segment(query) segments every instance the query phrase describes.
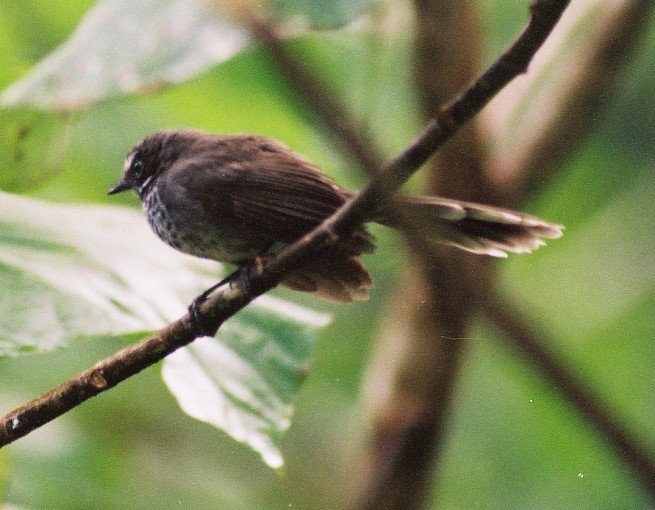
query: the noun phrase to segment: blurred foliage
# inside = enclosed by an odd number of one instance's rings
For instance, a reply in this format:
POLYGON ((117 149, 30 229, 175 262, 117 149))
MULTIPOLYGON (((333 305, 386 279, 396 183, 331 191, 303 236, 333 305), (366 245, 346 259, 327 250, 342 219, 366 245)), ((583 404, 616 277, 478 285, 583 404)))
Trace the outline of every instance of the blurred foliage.
MULTIPOLYGON (((76 340, 119 335, 134 337, 159 328, 176 319, 185 311, 185 303, 213 284, 218 276, 215 263, 201 261, 161 247, 159 240, 149 231, 141 215, 124 208, 54 204, 0 192, 0 285, 12 293, 2 301, 0 317, 0 357, 47 351, 67 346, 76 340)), ((218 338, 206 338, 167 357, 163 364, 165 382, 188 415, 217 426, 238 441, 248 444, 273 468, 280 468, 284 461, 279 449, 283 433, 289 428, 294 398, 306 374, 316 329, 328 323, 328 317, 283 301, 264 296, 222 327, 218 338)))
POLYGON ((26 106, 57 111, 76 110, 122 94, 156 89, 191 78, 211 65, 227 60, 243 48, 249 40, 249 34, 222 12, 201 0, 104 0, 97 3, 85 16, 68 39, 33 68, 28 74, 4 90, 0 99, 6 107, 26 106))
MULTIPOLYGON (((0 456, 0 486, 5 472, 9 472, 5 501, 27 508, 197 508, 255 509, 284 508, 325 509, 342 500, 351 469, 348 453, 357 440, 357 393, 371 338, 375 333, 382 303, 390 297, 402 258, 397 237, 382 229, 373 229, 380 241, 378 253, 367 258, 377 283, 370 302, 336 308, 284 290, 277 294, 334 314, 334 322, 323 331, 283 449, 287 462, 283 478, 267 469, 252 451, 183 414, 162 384, 158 369, 150 369, 16 443, 0 456)), ((606 116, 587 120, 598 124, 593 135, 551 187, 531 204, 530 211, 568 226, 564 238, 528 257, 513 257, 502 264, 504 285, 555 339, 554 348, 605 400, 624 422, 654 450, 655 378, 651 367, 655 354, 655 264, 651 252, 655 235, 652 141, 655 137, 655 26, 652 21, 639 53, 623 75, 617 97, 606 116)), ((649 504, 628 472, 570 406, 499 342, 483 323, 474 332, 460 384, 442 468, 436 481, 433 508, 646 508, 649 504)), ((57 173, 23 170, 34 177, 29 185, 31 195, 59 202, 106 202, 105 192, 121 171, 123 156, 136 140, 161 127, 190 126, 221 132, 256 132, 280 138, 348 186, 364 181, 301 101, 286 86, 261 50, 250 49, 191 81, 161 91, 107 102, 66 120, 70 148, 57 173)), ((411 21, 395 19, 396 29, 382 34, 352 31, 316 34, 289 44, 354 111, 354 115, 391 155, 411 139, 418 128, 411 74, 411 21)), ((0 86, 7 87, 66 39, 93 1, 0 0, 0 86)), ((124 340, 109 339, 48 353, 0 362, 1 398, 5 410, 26 401, 124 346, 124 340)), ((484 0, 483 23, 487 33, 489 60, 505 47, 527 19, 527 1, 484 0)), ((21 184, 14 164, 0 155, 0 182, 21 184)), ((2 136, 17 128, 2 117, 2 136)), ((55 121, 31 117, 36 126, 55 121)), ((122 203, 136 205, 133 197, 125 196, 122 203)))
POLYGON ((0 168, 4 169, 0 176, 0 189, 8 191, 23 191, 33 189, 57 173, 63 167, 68 147, 69 120, 65 116, 18 109, 12 110, 0 110, 0 126, 2 126, 0 145, 0 168))

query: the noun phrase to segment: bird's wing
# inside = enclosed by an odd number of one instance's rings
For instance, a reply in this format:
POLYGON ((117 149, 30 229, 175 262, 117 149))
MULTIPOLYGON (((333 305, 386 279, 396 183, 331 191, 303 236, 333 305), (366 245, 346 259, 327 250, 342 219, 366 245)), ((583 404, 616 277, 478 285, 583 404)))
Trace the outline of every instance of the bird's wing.
POLYGON ((237 177, 230 193, 233 212, 236 218, 268 233, 273 232, 276 239, 289 242, 298 238, 318 225, 341 206, 345 199, 344 193, 331 180, 309 167, 303 166, 304 162, 292 160, 267 154, 266 157, 260 157, 256 160, 235 162, 233 166, 237 177))
MULTIPOLYGON (((178 173, 190 181, 184 186, 194 195, 194 200, 203 203, 218 222, 228 219, 245 229, 251 234, 259 234, 274 241, 289 242, 294 241, 314 228, 341 206, 349 194, 312 165, 277 142, 257 137, 231 137, 228 150, 215 150, 207 151, 187 163, 188 168, 178 173)), ((355 253, 372 249, 372 237, 360 227, 348 241, 355 253)))

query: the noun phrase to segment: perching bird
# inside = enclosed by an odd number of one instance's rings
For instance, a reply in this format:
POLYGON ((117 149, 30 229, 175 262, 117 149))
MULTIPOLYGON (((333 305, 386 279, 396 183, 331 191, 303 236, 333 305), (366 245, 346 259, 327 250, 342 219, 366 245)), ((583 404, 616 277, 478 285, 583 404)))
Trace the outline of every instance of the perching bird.
MULTIPOLYGON (((342 188, 312 164, 276 140, 254 135, 216 135, 192 130, 158 131, 138 143, 129 153, 126 159, 123 178, 110 190, 109 195, 131 189, 138 194, 151 227, 161 239, 171 246, 188 254, 242 266, 253 262, 256 257, 274 253, 313 229, 340 207, 354 193, 342 188)), ((403 217, 413 220, 427 238, 471 252, 495 256, 505 256, 507 252, 528 252, 544 244, 542 238, 558 238, 562 232, 561 227, 523 213, 501 208, 439 197, 402 195, 395 199, 403 217)), ((374 237, 361 225, 303 267, 288 274, 281 283, 287 287, 338 302, 366 299, 373 282, 359 255, 374 250, 374 237)), ((394 228, 401 227, 384 203, 368 220, 394 228)))

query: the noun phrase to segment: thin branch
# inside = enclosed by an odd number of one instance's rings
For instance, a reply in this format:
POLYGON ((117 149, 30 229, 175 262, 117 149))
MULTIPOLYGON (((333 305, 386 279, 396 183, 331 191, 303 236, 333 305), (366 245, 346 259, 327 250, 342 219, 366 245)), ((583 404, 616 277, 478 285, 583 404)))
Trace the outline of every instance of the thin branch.
POLYGON ((383 166, 383 160, 378 156, 382 152, 376 148, 374 142, 348 121, 351 117, 345 107, 332 95, 326 93, 325 85, 317 80, 314 75, 309 73, 307 69, 290 56, 283 37, 277 33, 274 26, 251 14, 247 19, 253 33, 266 49, 269 55, 284 77, 288 79, 292 89, 319 115, 321 120, 346 148, 351 156, 372 176, 383 166))
MULTIPOLYGON (((186 315, 149 337, 121 350, 39 397, 5 414, 0 420, 0 447, 8 444, 62 415, 90 398, 111 388, 130 377, 153 365, 178 349, 192 342, 197 337, 190 327, 189 317, 186 315)), ((214 320, 217 325, 245 306, 251 300, 239 289, 225 285, 217 297, 222 306, 221 313, 214 309, 214 320)))
POLYGON ((509 124, 513 127, 505 132, 495 132, 496 137, 503 140, 491 155, 489 178, 494 184, 505 205, 511 207, 524 202, 553 180, 565 167, 564 163, 591 133, 610 104, 623 69, 631 62, 628 57, 641 41, 655 8, 655 4, 650 0, 624 0, 608 3, 600 12, 595 2, 578 2, 576 10, 567 12, 568 20, 563 20, 554 33, 550 53, 545 50, 543 58, 535 59, 533 78, 514 83, 500 94, 481 119, 491 132, 509 124), (554 49, 561 50, 566 43, 567 66, 558 66, 556 77, 550 76, 555 59, 561 57, 554 49), (592 15, 596 15, 592 26, 585 28, 585 39, 573 44, 571 34, 583 23, 587 26, 592 15), (521 115, 523 120, 515 122, 501 121, 511 112, 511 116, 521 115), (525 105, 526 89, 530 91, 529 106, 525 105))
POLYGON ((287 247, 269 263, 262 277, 263 282, 279 281, 288 268, 300 266, 324 247, 326 243, 334 241, 334 237, 347 233, 372 215, 373 211, 404 183, 469 120, 474 116, 493 98, 495 94, 514 78, 527 70, 529 62, 555 25, 570 0, 540 0, 531 6, 532 16, 526 28, 509 49, 457 98, 441 108, 437 116, 403 152, 388 162, 364 189, 347 202, 333 215, 302 239, 287 247))
MULTIPOLYGON (((248 267, 239 269, 214 296, 204 302, 200 309, 203 324, 212 325, 217 330, 223 322, 236 313, 256 297, 274 287, 290 270, 301 266, 327 246, 362 222, 392 193, 397 189, 468 120, 479 112, 504 85, 526 70, 530 60, 551 31, 569 2, 568 0, 539 0, 531 6, 532 15, 528 26, 509 49, 474 83, 457 98, 441 109, 439 114, 406 150, 386 164, 365 189, 356 195, 317 228, 279 253, 261 271, 251 271, 248 267), (250 271, 250 287, 245 290, 240 271, 250 271)), ((196 335, 189 326, 189 317, 186 315, 156 334, 100 362, 90 369, 31 402, 7 413, 0 420, 0 446, 6 445, 158 361, 177 349, 193 341, 196 335)))
POLYGON ((519 319, 524 315, 518 311, 506 300, 497 294, 492 293, 479 301, 480 307, 493 325, 503 332, 502 338, 511 346, 513 351, 526 355, 530 361, 549 382, 549 386, 557 391, 580 412, 587 421, 591 423, 619 457, 630 467, 638 480, 654 501, 655 499, 655 459, 647 453, 648 449, 619 425, 621 421, 607 410, 607 406, 600 403, 600 399, 571 371, 544 346, 549 343, 542 333, 537 334, 527 321, 519 319))
MULTIPOLYGON (((284 36, 277 31, 275 26, 250 13, 246 19, 253 33, 264 46, 272 60, 288 83, 291 90, 297 93, 307 105, 319 116, 321 121, 347 152, 370 177, 375 176, 383 166, 384 161, 379 150, 373 140, 351 122, 351 114, 335 95, 328 93, 325 85, 317 80, 315 76, 290 55, 284 36)), ((406 236, 416 229, 411 220, 397 208, 389 208, 389 214, 393 214, 395 223, 400 226, 406 236)))
POLYGON ((0 445, 5 445, 25 435, 75 407, 86 400, 104 391, 153 364, 182 346, 190 342, 188 324, 183 321, 177 321, 154 335, 138 343, 123 349, 73 378, 39 397, 7 413, 0 422, 0 445))

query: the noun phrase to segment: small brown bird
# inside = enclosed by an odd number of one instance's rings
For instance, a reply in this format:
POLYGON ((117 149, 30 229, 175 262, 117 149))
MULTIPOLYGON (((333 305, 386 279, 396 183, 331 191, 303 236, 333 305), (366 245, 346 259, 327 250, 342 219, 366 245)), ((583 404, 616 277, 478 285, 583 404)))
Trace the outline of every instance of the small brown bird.
MULTIPOLYGON (((190 130, 159 131, 138 143, 127 156, 122 180, 109 190, 109 195, 131 189, 138 194, 151 227, 158 236, 169 245, 188 254, 241 266, 251 263, 258 255, 273 254, 310 231, 338 209, 353 193, 342 188, 313 165, 275 140, 255 135, 216 135, 190 130)), ((415 221, 427 238, 474 253, 505 257, 508 252, 528 252, 544 244, 541 238, 557 238, 562 234, 561 227, 532 216, 506 209, 438 197, 422 196, 399 196, 395 202, 404 217, 415 221)), ((360 257, 362 253, 374 251, 374 237, 361 225, 308 264, 286 276, 281 284, 296 290, 313 293, 322 298, 338 302, 367 299, 372 280, 360 257)), ((369 220, 394 228, 400 227, 385 205, 381 206, 369 220)))

